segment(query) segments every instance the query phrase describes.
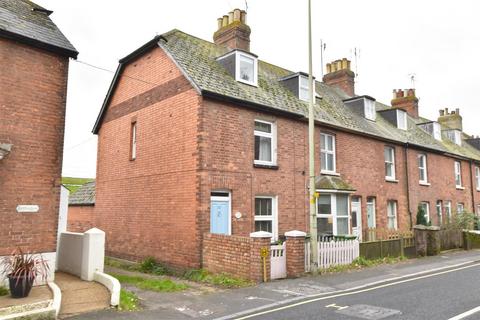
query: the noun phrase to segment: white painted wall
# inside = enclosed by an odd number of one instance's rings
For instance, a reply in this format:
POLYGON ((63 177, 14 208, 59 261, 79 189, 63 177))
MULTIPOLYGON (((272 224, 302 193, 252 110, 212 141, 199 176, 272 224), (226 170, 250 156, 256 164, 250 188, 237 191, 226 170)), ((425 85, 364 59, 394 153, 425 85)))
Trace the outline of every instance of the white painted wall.
POLYGON ((104 268, 105 234, 102 230, 94 228, 84 233, 65 232, 61 233, 58 248, 58 255, 57 270, 63 271, 77 276, 84 280, 93 281, 95 272, 103 272, 104 268))

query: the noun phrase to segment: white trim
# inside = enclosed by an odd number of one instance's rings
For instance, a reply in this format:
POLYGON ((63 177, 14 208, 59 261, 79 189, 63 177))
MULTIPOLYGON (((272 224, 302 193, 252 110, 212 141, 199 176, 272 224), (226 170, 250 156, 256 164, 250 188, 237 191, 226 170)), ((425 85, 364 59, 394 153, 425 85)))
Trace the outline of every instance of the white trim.
MULTIPOLYGON (((457 189, 461 189, 463 184, 462 177, 461 162, 459 161, 455 161, 454 164, 455 180, 455 184, 457 188, 457 189), (457 177, 459 178, 460 184, 457 183, 457 177)), ((464 189, 463 187, 462 191, 464 189)))
POLYGON ((391 230, 399 230, 398 229, 398 208, 397 201, 393 200, 388 200, 387 203, 387 228, 391 230), (394 220, 394 223, 393 228, 394 229, 390 228, 390 220, 393 216, 394 220), (390 208, 390 204, 393 204, 393 208, 394 210, 393 215, 389 213, 390 208))
POLYGON ((367 217, 367 228, 371 228, 368 225, 368 208, 370 204, 373 205, 373 224, 372 228, 376 228, 376 198, 374 197, 367 197, 366 201, 366 205, 367 213, 366 211, 367 217), (371 201, 368 200, 370 199, 371 201))
POLYGON ((257 160, 255 158, 255 140, 254 143, 254 164, 265 165, 276 165, 277 163, 277 132, 276 123, 271 121, 267 121, 258 119, 254 119, 254 138, 257 136, 261 137, 270 138, 271 140, 271 161, 257 160), (271 131, 270 133, 255 130, 255 122, 257 122, 262 123, 270 125, 271 131))
POLYGON ((422 185, 431 185, 428 183, 428 179, 427 156, 428 155, 421 153, 417 155, 417 160, 423 162, 420 164, 421 163, 418 164, 419 174, 419 183, 422 185), (424 174, 424 178, 423 180, 421 174, 422 170, 424 174))
POLYGON ((385 146, 384 149, 384 164, 385 166, 388 164, 392 166, 392 175, 388 176, 385 171, 385 179, 388 181, 398 182, 396 179, 395 157, 395 148, 394 148, 390 146, 385 146), (387 150, 391 151, 391 156, 392 160, 391 161, 387 161, 387 159, 385 156, 385 151, 387 151, 387 150))
POLYGON ((242 83, 253 86, 257 87, 258 85, 258 61, 257 57, 248 54, 237 50, 238 51, 235 51, 236 56, 235 59, 235 80, 242 83), (253 61, 253 77, 254 77, 253 81, 249 81, 241 79, 240 74, 240 61, 243 56, 243 58, 252 59, 253 61))
POLYGON ((397 128, 398 128, 402 130, 407 130, 408 128, 407 116, 407 112, 403 110, 397 109, 397 128), (400 121, 400 115, 402 115, 404 120, 402 124, 400 121))
POLYGON ((272 223, 272 241, 274 241, 278 240, 278 196, 270 196, 260 195, 254 197, 254 222, 259 221, 271 221, 272 223), (257 216, 255 211, 256 207, 255 200, 258 199, 271 199, 272 201, 272 215, 270 216, 261 216, 259 215, 257 216))
POLYGON ((436 210, 437 216, 439 219, 439 225, 442 225, 443 223, 443 201, 441 200, 437 200, 436 203, 436 210))
POLYGON ((231 235, 232 224, 231 220, 232 220, 231 214, 232 212, 232 201, 231 192, 230 190, 220 189, 215 189, 210 191, 210 209, 211 207, 211 202, 213 201, 228 202, 228 231, 227 235, 231 235), (228 193, 228 197, 222 196, 211 196, 212 193, 218 193, 228 193))
POLYGON ((459 202, 457 204, 457 214, 461 214, 465 212, 465 205, 466 204, 459 202), (460 211, 460 205, 462 209, 460 211))
POLYGON ((350 215, 351 210, 350 197, 348 194, 342 193, 337 193, 329 192, 328 194, 322 193, 322 195, 326 195, 330 196, 331 214, 318 214, 318 198, 316 198, 316 215, 317 219, 320 218, 332 218, 332 229, 333 235, 338 235, 337 219, 347 219, 347 225, 348 235, 350 234, 351 226, 351 213, 350 215), (346 215, 338 216, 337 199, 337 194, 347 195, 347 210, 346 215))
POLYGON ((376 121, 376 114, 375 101, 372 100, 365 97, 363 98, 364 102, 364 113, 365 117, 367 120, 376 121), (369 111, 371 112, 367 112, 367 110, 369 111), (367 106, 368 104, 368 108, 367 106))
MULTIPOLYGON (((326 153, 326 160, 328 155, 333 155, 333 170, 323 169, 322 166, 324 165, 322 160, 321 163, 321 170, 322 172, 326 172, 328 174, 336 174, 336 136, 331 134, 325 133, 321 133, 320 136, 320 145, 321 161, 322 159, 322 154, 326 153), (332 137, 332 150, 325 149, 327 142, 328 137, 332 137), (323 146, 322 147, 322 142, 324 138, 325 142, 323 146)), ((328 163, 325 163, 325 168, 327 164, 328 163)))
POLYGON ((478 166, 475 167, 475 172, 477 187, 476 186, 477 191, 480 191, 480 167, 478 166))
POLYGON ((121 286, 119 281, 115 278, 105 273, 99 271, 95 271, 94 274, 94 281, 95 281, 101 284, 107 288, 111 294, 110 303, 111 306, 118 306, 120 301, 120 294, 121 286))
MULTIPOLYGON (((309 93, 309 88, 308 77, 305 76, 300 74, 298 77, 298 98, 302 101, 308 102, 309 100, 308 91, 309 93), (302 89, 307 91, 307 97, 304 99, 303 99, 301 94, 302 90, 302 89), (306 87, 301 85, 302 79, 306 80, 307 85, 306 87)), ((315 91, 315 87, 313 84, 314 95, 314 96, 316 95, 315 91)), ((314 85, 316 81, 312 80, 314 85)))
POLYGON ((445 213, 446 217, 448 220, 448 222, 453 222, 451 221, 452 217, 452 201, 448 200, 446 200, 443 205, 445 209, 445 213))
POLYGON ((323 189, 316 189, 316 192, 323 194, 323 193, 334 194, 351 194, 355 192, 356 191, 345 190, 341 190, 323 189))
POLYGON ((425 210, 425 214, 426 222, 429 223, 431 221, 430 216, 430 206, 429 202, 423 201, 420 202, 421 205, 426 205, 424 206, 425 210))

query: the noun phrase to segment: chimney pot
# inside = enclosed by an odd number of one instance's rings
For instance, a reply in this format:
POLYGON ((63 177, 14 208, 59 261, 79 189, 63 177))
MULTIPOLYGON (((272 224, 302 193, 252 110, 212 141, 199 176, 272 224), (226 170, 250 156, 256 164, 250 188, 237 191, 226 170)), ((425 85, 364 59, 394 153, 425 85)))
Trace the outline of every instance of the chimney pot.
POLYGON ((458 114, 460 114, 460 109, 458 108, 456 108, 456 114, 460 115, 458 114))
POLYGON ((247 24, 247 12, 243 10, 241 10, 241 22, 245 24, 247 24))
POLYGON ((221 27, 222 29, 223 22, 223 18, 218 18, 217 21, 218 25, 218 29, 217 29, 218 31, 221 27))
POLYGON ((241 21, 241 13, 240 9, 235 9, 234 12, 234 19, 235 23, 237 21, 241 21))
POLYGON ((235 12, 231 11, 228 16, 229 16, 229 24, 233 23, 234 19, 234 13, 235 12))
POLYGON ((445 112, 442 108, 440 111, 439 109, 439 112, 440 116, 444 116, 445 112))
POLYGON ((340 89, 348 95, 353 97, 355 94, 355 84, 354 79, 355 75, 350 69, 350 62, 347 58, 343 58, 331 62, 326 64, 326 69, 327 71, 323 78, 324 83, 330 86, 336 87, 340 89))
POLYGON ((222 28, 223 27, 229 26, 228 25, 228 15, 224 15, 223 18, 222 28))

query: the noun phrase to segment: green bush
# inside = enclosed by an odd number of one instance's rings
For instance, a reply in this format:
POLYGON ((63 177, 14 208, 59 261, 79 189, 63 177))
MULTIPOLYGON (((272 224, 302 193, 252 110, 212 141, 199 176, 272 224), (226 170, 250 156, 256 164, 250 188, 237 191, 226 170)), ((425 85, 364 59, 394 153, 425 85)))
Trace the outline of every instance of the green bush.
POLYGON ((458 228, 463 229, 469 230, 473 230, 475 226, 475 219, 476 217, 474 213, 463 211, 465 212, 460 213, 456 213, 455 218, 455 224, 458 228))
POLYGON ((4 296, 9 294, 9 290, 6 288, 2 286, 0 286, 0 296, 4 296))
POLYGON ((167 268, 160 264, 152 257, 148 257, 139 264, 138 270, 144 273, 148 273, 158 275, 164 275, 168 273, 168 272, 167 268))
POLYGON ((425 215, 426 214, 424 208, 420 205, 419 204, 416 219, 416 224, 418 225, 422 225, 427 226, 428 224, 425 215))

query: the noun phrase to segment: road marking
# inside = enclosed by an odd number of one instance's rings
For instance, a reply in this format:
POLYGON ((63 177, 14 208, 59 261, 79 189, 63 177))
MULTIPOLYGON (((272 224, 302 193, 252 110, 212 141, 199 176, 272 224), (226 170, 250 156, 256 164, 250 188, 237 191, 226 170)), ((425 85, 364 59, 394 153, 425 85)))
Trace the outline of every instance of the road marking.
POLYGON ((332 308, 331 307, 338 309, 336 310, 341 310, 346 309, 350 306, 338 306, 335 304, 331 304, 324 307, 328 308, 332 308))
POLYGON ((264 311, 238 318, 236 319, 239 320, 249 319, 251 318, 275 312, 292 308, 306 304, 323 300, 353 295, 357 294, 371 291, 388 287, 396 285, 410 282, 432 277, 441 275, 462 270, 474 267, 480 266, 480 262, 472 265, 461 267, 431 274, 429 274, 413 278, 390 283, 385 284, 374 287, 353 291, 350 289, 339 291, 339 293, 328 296, 320 297, 302 301, 300 302, 285 306, 280 307, 273 309, 264 311))
POLYGON ((458 320, 463 319, 478 312, 480 312, 480 306, 465 312, 461 314, 456 316, 449 319, 447 320, 458 320))

